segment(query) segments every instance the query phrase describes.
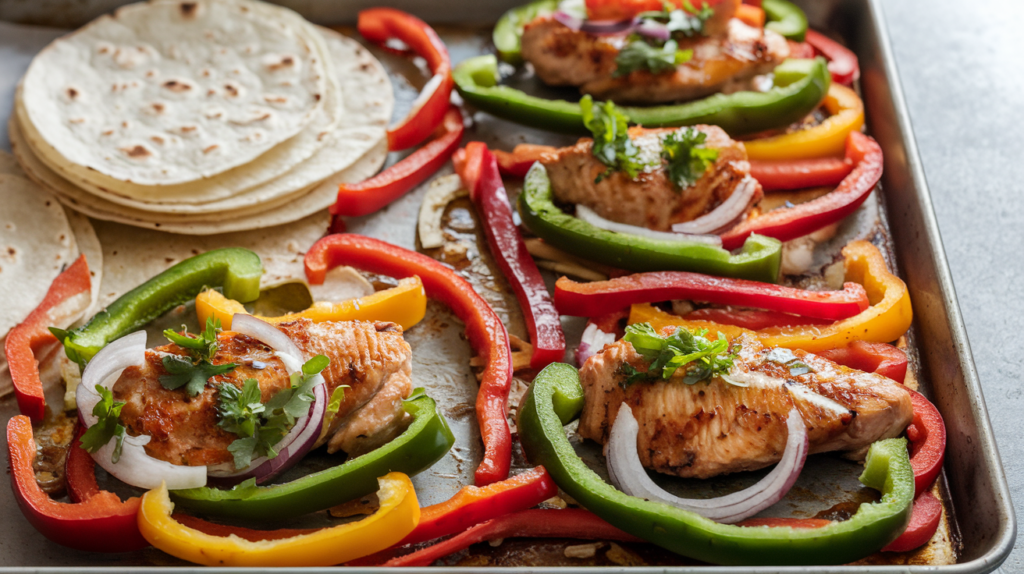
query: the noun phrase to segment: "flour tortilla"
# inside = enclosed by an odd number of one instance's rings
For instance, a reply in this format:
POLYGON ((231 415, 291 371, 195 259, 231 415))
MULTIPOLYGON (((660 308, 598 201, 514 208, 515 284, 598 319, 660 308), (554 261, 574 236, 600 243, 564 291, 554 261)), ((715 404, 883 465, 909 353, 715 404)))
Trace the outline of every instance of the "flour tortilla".
POLYGON ((15 157, 6 151, 0 150, 0 174, 14 175, 19 177, 26 178, 24 171, 20 167, 15 157))
POLYGON ((60 155, 87 175, 93 171, 117 180, 144 185, 170 185, 197 181, 247 163, 300 132, 321 108, 327 80, 323 62, 305 29, 294 19, 274 17, 256 3, 238 0, 155 0, 123 7, 56 41, 36 56, 23 80, 24 100, 31 123, 60 155))
POLYGON ((89 306, 84 312, 84 316, 92 316, 96 309, 103 271, 103 254, 102 247, 91 222, 86 216, 73 210, 65 208, 66 215, 77 244, 79 255, 84 255, 90 272, 91 292, 89 306))

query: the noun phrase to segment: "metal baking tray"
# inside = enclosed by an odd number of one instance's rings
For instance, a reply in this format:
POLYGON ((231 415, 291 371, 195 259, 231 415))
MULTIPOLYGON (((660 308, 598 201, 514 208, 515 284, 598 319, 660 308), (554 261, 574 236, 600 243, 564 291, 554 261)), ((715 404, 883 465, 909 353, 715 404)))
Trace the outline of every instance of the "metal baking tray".
MULTIPOLYGON (((1012 549, 1016 528, 1014 515, 907 113, 884 22, 881 0, 799 0, 814 28, 841 39, 860 56, 861 76, 859 87, 867 109, 867 127, 886 153, 881 189, 841 231, 839 237, 867 236, 881 246, 910 288, 915 316, 911 334, 911 357, 924 393, 935 402, 946 420, 948 442, 942 488, 956 564, 942 566, 914 565, 928 556, 914 553, 869 560, 852 567, 735 568, 703 566, 649 548, 627 547, 625 552, 647 566, 612 565, 606 571, 639 573, 699 571, 704 572, 990 572, 999 566, 1012 549)), ((456 435, 456 447, 441 462, 414 479, 422 505, 441 502, 472 481, 472 470, 482 454, 472 407, 476 387, 460 323, 442 305, 431 302, 426 321, 406 334, 414 350, 413 380, 437 398, 456 435)), ((0 571, 70 570, 133 571, 145 566, 154 571, 180 571, 197 569, 153 549, 118 556, 78 552, 50 543, 26 523, 7 488, 0 488, 0 571)), ((396 0, 387 3, 437 24, 456 62, 490 49, 489 25, 520 0, 426 2, 422 0, 396 0)), ((824 455, 811 458, 795 491, 767 514, 806 516, 827 511, 865 496, 856 482, 857 465, 824 455)), ((578 562, 559 560, 565 541, 506 541, 499 549, 481 548, 446 562, 463 570, 521 572, 582 570, 578 562)), ((455 204, 449 210, 447 231, 468 243, 475 262, 463 271, 493 305, 514 334, 524 335, 521 313, 470 226, 473 216, 468 204, 455 204)), ((25 2, 9 0, 0 4, 0 19, 75 27, 124 2, 115 0, 25 2)), ((374 236, 410 248, 416 248, 415 222, 426 185, 375 215, 348 220, 350 231, 374 236)), ((506 149, 522 142, 564 145, 573 139, 530 129, 477 113, 466 136, 506 149)), ((317 24, 350 26, 359 10, 380 3, 376 0, 335 1, 282 0, 317 24)), ((381 54, 393 77, 398 102, 395 116, 403 115, 424 81, 413 63, 381 54)), ((722 480, 725 489, 739 488, 759 478, 753 472, 722 480)), ((12 397, 0 401, 0 421, 5 422, 18 411, 12 397)), ((699 494, 707 485, 670 480, 669 488, 699 494)), ((569 343, 579 339, 583 321, 564 320, 569 343)), ((322 454, 304 462, 305 469, 337 462, 322 454)), ((591 445, 580 448, 583 457, 593 461, 598 450, 591 445)), ((165 318, 169 325, 181 324, 180 315, 165 318)), ((323 515, 309 521, 329 524, 323 515)), ((520 455, 513 465, 526 466, 520 455)))

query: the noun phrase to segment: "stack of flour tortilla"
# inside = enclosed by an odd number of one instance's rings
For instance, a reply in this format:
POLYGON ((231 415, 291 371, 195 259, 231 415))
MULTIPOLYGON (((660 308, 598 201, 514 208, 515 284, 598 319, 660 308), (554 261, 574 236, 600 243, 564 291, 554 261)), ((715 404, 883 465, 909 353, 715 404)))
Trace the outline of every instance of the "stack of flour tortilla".
POLYGON ((391 84, 381 64, 354 40, 309 23, 288 9, 252 0, 154 0, 123 8, 57 40, 36 56, 19 87, 9 130, 15 154, 25 174, 69 208, 93 218, 180 234, 205 235, 264 228, 297 221, 323 211, 334 202, 338 184, 359 182, 375 173, 386 159, 386 128, 394 105, 391 84))

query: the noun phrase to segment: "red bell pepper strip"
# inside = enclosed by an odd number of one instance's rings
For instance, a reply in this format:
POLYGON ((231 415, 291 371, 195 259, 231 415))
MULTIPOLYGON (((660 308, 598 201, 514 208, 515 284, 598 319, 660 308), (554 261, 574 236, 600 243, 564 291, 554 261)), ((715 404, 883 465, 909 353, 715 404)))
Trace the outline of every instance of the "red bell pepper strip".
POLYGON ((646 272, 601 281, 578 283, 566 277, 559 278, 555 287, 555 306, 561 314, 576 316, 597 316, 621 309, 630 305, 682 299, 719 304, 752 307, 819 319, 839 320, 854 316, 869 308, 867 293, 859 283, 846 282, 842 291, 813 291, 740 279, 724 278, 689 272, 646 272))
POLYGON ((76 503, 65 503, 54 501, 37 484, 33 467, 37 450, 30 419, 25 416, 14 416, 7 424, 7 437, 11 480, 15 498, 27 520, 42 534, 52 541, 74 549, 97 552, 122 552, 140 549, 149 545, 139 532, 136 518, 141 499, 133 498, 123 502, 113 493, 99 490, 86 500, 76 503))
POLYGON ((819 53, 825 56, 829 61, 827 66, 834 82, 849 86, 860 76, 858 57, 851 51, 837 42, 815 31, 808 29, 805 36, 806 43, 810 45, 819 53))
POLYGON ((579 509, 532 509, 510 514, 476 525, 457 535, 421 550, 389 560, 384 566, 406 567, 411 566, 428 566, 438 559, 466 548, 476 543, 504 538, 572 538, 590 540, 613 540, 631 542, 644 542, 644 540, 617 529, 587 510, 579 509))
POLYGON ((854 130, 846 139, 846 156, 854 165, 853 169, 834 191, 817 199, 788 208, 780 208, 759 216, 748 219, 722 235, 723 247, 729 250, 739 248, 750 234, 755 233, 786 241, 807 235, 830 224, 838 222, 856 210, 873 190, 881 178, 883 167, 883 155, 880 147, 874 139, 854 130))
POLYGON ((930 489, 941 471, 946 443, 946 431, 942 417, 934 405, 920 393, 907 389, 911 393, 914 415, 912 423, 907 429, 907 436, 910 443, 910 462, 914 471, 916 492, 921 493, 930 489))
POLYGON ((511 153, 500 150, 491 150, 498 162, 499 169, 503 175, 519 178, 524 178, 532 165, 541 159, 544 154, 557 150, 551 146, 531 144, 518 144, 511 153))
POLYGON ((817 354, 836 363, 862 371, 880 374, 900 383, 904 382, 907 373, 908 361, 905 353, 901 350, 892 345, 881 343, 874 343, 863 341, 855 341, 846 347, 822 351, 817 354))
POLYGON ((763 160, 750 160, 750 175, 758 181, 766 192, 774 191, 804 189, 813 187, 838 185, 853 169, 853 163, 839 158, 817 158, 813 159, 775 161, 763 160))
POLYGON ((27 318, 8 333, 4 348, 20 412, 35 421, 41 421, 45 414, 45 401, 42 383, 39 377, 39 366, 35 355, 44 345, 56 342, 57 338, 48 331, 48 327, 57 324, 67 326, 69 318, 77 316, 89 304, 91 284, 89 269, 84 254, 54 280, 39 306, 30 313, 27 318))
POLYGON ((457 108, 451 105, 444 117, 440 135, 410 155, 370 179, 354 184, 340 184, 338 192, 337 201, 330 209, 331 214, 347 216, 361 216, 376 212, 404 195, 435 173, 449 160, 461 141, 464 131, 462 115, 457 108))
POLYGON ((894 541, 882 549, 883 552, 903 552, 915 549, 927 543, 933 536, 941 522, 942 510, 942 503, 930 492, 924 491, 917 496, 914 502, 910 523, 905 531, 894 541))
POLYGON ((751 518, 738 523, 738 526, 751 527, 761 527, 765 526, 772 527, 786 527, 802 529, 809 529, 827 526, 832 522, 824 519, 806 518, 788 518, 766 517, 764 518, 751 518))
POLYGON ((811 325, 826 325, 833 322, 828 320, 803 317, 790 314, 773 311, 724 309, 720 308, 705 308, 690 312, 683 318, 690 321, 704 321, 727 325, 731 325, 752 330, 759 330, 776 327, 785 327, 811 325))
POLYGON ((529 252, 513 219, 511 206, 494 157, 484 144, 472 141, 467 147, 467 163, 463 171, 475 173, 479 170, 479 176, 475 182, 464 182, 470 190, 470 196, 484 222, 483 227, 491 252, 500 270, 512 288, 521 307, 533 348, 530 364, 531 368, 539 370, 553 362, 563 360, 565 353, 565 339, 558 313, 537 266, 529 252), (479 168, 469 162, 480 160, 479 168), (475 187, 469 187, 469 183, 474 183, 475 187))
POLYGON ((433 75, 406 118, 388 129, 389 150, 396 151, 410 148, 425 140, 440 124, 449 106, 450 97, 454 82, 451 73, 452 67, 447 48, 433 29, 421 20, 407 13, 392 8, 374 8, 359 12, 357 27, 363 37, 374 44, 383 45, 392 38, 404 42, 416 54, 424 58, 433 75))
POLYGON ((790 58, 799 59, 813 59, 816 55, 814 47, 805 42, 798 42, 791 40, 787 40, 787 43, 790 49, 790 58))
POLYGON ((506 329, 493 309, 470 285, 450 268, 427 256, 375 239, 353 234, 337 234, 322 238, 309 249, 304 260, 306 276, 311 284, 323 284, 327 271, 341 265, 351 265, 371 272, 398 278, 420 276, 428 296, 447 304, 466 325, 466 333, 473 348, 486 362, 476 402, 477 416, 485 449, 484 458, 475 474, 476 485, 481 486, 508 478, 511 461, 511 436, 507 419, 507 403, 512 377, 511 349, 506 329))

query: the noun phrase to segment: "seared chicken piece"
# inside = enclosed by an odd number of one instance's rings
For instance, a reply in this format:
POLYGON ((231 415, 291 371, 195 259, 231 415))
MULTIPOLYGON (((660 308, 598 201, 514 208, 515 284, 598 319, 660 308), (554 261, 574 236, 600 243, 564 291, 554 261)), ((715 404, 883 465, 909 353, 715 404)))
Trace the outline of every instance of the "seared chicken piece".
MULTIPOLYGON (((196 397, 189 397, 184 388, 168 390, 159 383, 159 376, 166 374, 160 358, 165 354, 185 356, 185 352, 174 343, 146 351, 145 365, 126 369, 113 387, 114 399, 126 402, 121 412, 121 420, 131 435, 145 434, 153 438, 145 447, 150 456, 176 464, 191 465, 214 465, 233 462, 233 456, 226 448, 238 437, 217 426, 217 383, 228 383, 240 387, 250 377, 258 381, 264 403, 291 384, 283 363, 267 345, 250 337, 232 332, 223 332, 218 335, 219 348, 213 359, 213 364, 234 363, 240 366, 225 374, 217 376, 196 397)), ((316 323, 301 319, 278 326, 308 358, 321 353, 330 359, 330 364, 322 373, 326 382, 328 397, 339 386, 348 384, 344 399, 327 435, 331 440, 328 450, 333 452, 378 440, 378 433, 391 437, 405 416, 400 401, 410 393, 411 351, 403 336, 401 327, 392 323, 356 322, 316 323), (380 392, 388 395, 386 400, 375 400, 380 392), (358 435, 344 432, 346 428, 358 429, 358 435)))
POLYGON ((636 447, 643 465, 656 471, 683 477, 705 478, 727 473, 760 469, 780 461, 787 439, 786 418, 795 405, 809 430, 810 452, 844 451, 853 458, 863 458, 869 445, 877 440, 898 436, 913 419, 910 395, 900 384, 880 375, 853 370, 800 350, 791 353, 812 369, 810 373, 794 376, 785 365, 767 358, 771 351, 747 334, 736 341, 743 346, 729 375, 749 387, 736 386, 718 378, 688 386, 680 380, 636 383, 623 388, 620 369, 625 362, 644 372, 648 364, 629 343, 621 339, 587 361, 580 372, 586 402, 579 426, 579 435, 606 444, 621 402, 627 401, 640 426, 636 447))
POLYGON ((598 36, 571 29, 548 16, 538 18, 526 25, 522 39, 522 55, 532 65, 538 77, 547 84, 558 86, 578 86, 581 93, 621 103, 652 104, 694 99, 718 92, 732 84, 769 72, 790 55, 790 49, 784 37, 772 31, 751 27, 736 19, 729 20, 723 33, 707 37, 701 36, 679 41, 679 49, 693 49, 693 55, 690 60, 665 73, 655 74, 645 70, 638 70, 615 78, 616 57, 628 40, 620 36, 598 36))
MULTIPOLYGON (((592 155, 593 140, 588 138, 580 139, 576 145, 552 150, 542 156, 541 162, 547 170, 555 196, 559 202, 585 205, 604 218, 617 222, 670 232, 672 224, 691 221, 713 209, 728 198, 749 173, 750 166, 742 143, 734 141, 718 126, 700 125, 694 127, 707 135, 705 147, 718 149, 718 158, 693 186, 680 190, 668 178, 664 169, 660 168, 641 173, 635 180, 623 172, 614 172, 597 183, 597 178, 608 168, 592 155)), ((662 140, 675 129, 649 129, 634 127, 629 130, 630 137, 645 157, 660 159, 662 140)), ((752 179, 746 183, 757 186, 756 192, 748 204, 748 210, 761 199, 763 193, 759 184, 752 179)))

